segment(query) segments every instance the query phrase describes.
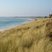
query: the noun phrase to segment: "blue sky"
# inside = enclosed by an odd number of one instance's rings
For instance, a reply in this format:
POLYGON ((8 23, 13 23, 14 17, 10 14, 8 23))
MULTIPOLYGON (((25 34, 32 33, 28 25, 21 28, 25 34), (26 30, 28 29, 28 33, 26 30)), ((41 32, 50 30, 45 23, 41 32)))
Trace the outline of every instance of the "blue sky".
POLYGON ((52 0, 0 0, 0 16, 44 16, 50 14, 48 13, 52 13, 52 0))

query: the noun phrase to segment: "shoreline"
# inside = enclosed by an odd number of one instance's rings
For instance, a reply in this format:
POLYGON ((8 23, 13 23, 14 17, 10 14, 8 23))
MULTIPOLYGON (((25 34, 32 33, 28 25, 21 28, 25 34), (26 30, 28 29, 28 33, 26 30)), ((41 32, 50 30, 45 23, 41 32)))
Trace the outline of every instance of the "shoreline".
POLYGON ((35 20, 36 19, 28 19, 28 20, 20 24, 19 24, 8 26, 6 28, 0 29, 0 33, 1 32, 12 29, 19 26, 23 26, 25 24, 31 23, 31 22, 35 20))

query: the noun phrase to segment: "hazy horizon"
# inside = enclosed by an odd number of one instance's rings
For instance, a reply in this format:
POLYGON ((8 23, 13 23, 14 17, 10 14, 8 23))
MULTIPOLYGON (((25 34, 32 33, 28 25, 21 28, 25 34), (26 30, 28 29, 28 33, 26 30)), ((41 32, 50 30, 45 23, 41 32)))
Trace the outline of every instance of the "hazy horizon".
POLYGON ((7 16, 5 17, 9 16, 13 16, 11 17, 16 16, 48 16, 51 12, 52 14, 52 0, 0 0, 0 17, 7 16))

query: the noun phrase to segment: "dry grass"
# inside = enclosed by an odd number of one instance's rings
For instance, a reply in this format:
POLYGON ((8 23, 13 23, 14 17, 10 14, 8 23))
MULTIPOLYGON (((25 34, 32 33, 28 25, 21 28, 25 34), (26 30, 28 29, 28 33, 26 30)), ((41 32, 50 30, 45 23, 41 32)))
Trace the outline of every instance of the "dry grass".
POLYGON ((19 26, 15 28, 9 30, 3 31, 5 32, 0 32, 0 52, 52 52, 52 19, 51 18, 49 19, 40 19, 36 21, 30 22, 32 23, 25 24, 21 26, 19 26))

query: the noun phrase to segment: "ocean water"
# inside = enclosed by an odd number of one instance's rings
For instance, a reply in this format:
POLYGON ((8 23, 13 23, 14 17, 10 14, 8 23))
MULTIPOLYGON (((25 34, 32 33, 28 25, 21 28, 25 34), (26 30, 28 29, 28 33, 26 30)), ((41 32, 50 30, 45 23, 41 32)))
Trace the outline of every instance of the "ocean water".
POLYGON ((26 22, 28 22, 32 20, 31 18, 21 18, 9 17, 0 17, 0 30, 3 29, 8 28, 13 26, 20 25, 26 22))

